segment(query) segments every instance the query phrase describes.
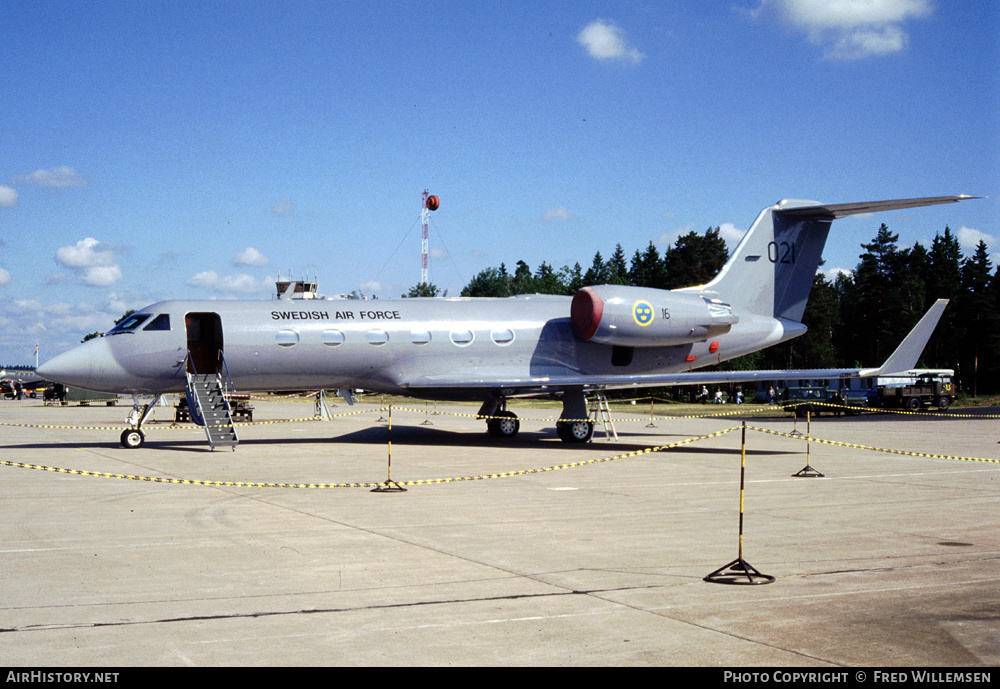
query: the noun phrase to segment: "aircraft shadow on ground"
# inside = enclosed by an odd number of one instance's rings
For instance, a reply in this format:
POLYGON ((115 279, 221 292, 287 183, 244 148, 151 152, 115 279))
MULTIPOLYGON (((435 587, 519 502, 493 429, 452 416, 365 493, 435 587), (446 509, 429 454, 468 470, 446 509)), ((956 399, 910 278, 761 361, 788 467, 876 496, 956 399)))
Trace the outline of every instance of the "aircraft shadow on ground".
MULTIPOLYGON (((484 432, 447 430, 439 427, 394 425, 391 432, 391 442, 398 446, 423 446, 496 449, 511 448, 575 449, 607 455, 614 455, 640 451, 691 437, 689 434, 620 433, 618 441, 607 441, 599 431, 591 442, 584 444, 567 444, 559 439, 554 429, 535 431, 522 431, 513 439, 495 439, 484 432), (646 441, 629 440, 630 436, 646 441)), ((281 436, 270 438, 242 438, 239 444, 245 446, 295 446, 325 444, 354 444, 380 446, 387 445, 390 439, 388 427, 383 424, 339 435, 299 437, 281 436)), ((113 432, 109 436, 76 441, 33 442, 1 445, 8 451, 55 449, 69 447, 94 450, 114 448, 123 449, 113 432)), ((157 450, 168 450, 190 452, 211 452, 211 448, 204 438, 174 439, 161 435, 153 428, 147 435, 145 445, 134 452, 157 450)), ((740 454, 739 440, 735 440, 732 448, 706 448, 690 444, 666 450, 694 454, 740 454)), ((770 451, 748 449, 746 454, 799 454, 795 451, 770 451)), ((232 454, 230 450, 220 449, 219 453, 232 454)))

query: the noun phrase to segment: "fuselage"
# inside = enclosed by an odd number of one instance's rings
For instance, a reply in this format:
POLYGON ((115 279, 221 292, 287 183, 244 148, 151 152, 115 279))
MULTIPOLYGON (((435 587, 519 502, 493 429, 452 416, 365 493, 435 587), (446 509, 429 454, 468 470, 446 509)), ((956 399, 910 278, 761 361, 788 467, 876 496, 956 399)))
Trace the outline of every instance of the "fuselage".
POLYGON ((618 347, 586 341, 574 333, 570 321, 570 297, 533 295, 510 298, 446 298, 375 300, 164 301, 145 307, 104 335, 88 341, 44 364, 38 373, 47 379, 88 389, 119 393, 158 394, 184 391, 187 371, 222 373, 240 392, 353 388, 442 399, 479 399, 502 389, 504 395, 529 394, 547 386, 584 386, 592 377, 605 381, 684 371, 707 366, 767 347, 805 332, 801 324, 743 313, 729 332, 701 341, 676 346, 618 347))

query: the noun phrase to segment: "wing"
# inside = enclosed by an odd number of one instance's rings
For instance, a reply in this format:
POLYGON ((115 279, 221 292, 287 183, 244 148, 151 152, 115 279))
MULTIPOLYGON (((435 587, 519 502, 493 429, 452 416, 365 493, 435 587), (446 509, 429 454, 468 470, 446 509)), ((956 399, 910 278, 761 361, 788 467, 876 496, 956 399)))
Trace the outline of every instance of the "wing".
POLYGON ((917 362, 949 301, 942 299, 936 301, 885 362, 879 368, 840 368, 732 371, 693 371, 672 373, 600 376, 575 375, 471 382, 467 379, 439 377, 425 379, 402 386, 416 397, 443 397, 478 398, 488 391, 506 397, 535 396, 559 393, 567 389, 602 390, 639 388, 691 384, 707 384, 807 379, 843 379, 884 376, 916 368, 917 362))

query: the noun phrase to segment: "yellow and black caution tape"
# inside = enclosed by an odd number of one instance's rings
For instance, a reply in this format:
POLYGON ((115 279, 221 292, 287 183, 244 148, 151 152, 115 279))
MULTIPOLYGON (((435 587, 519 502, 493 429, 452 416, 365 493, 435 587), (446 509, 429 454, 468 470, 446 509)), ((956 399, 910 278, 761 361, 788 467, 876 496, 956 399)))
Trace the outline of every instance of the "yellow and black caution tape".
MULTIPOLYGON (((0 460, 0 465, 58 473, 103 478, 140 481, 158 483, 215 487, 263 488, 376 488, 385 483, 286 483, 183 479, 145 476, 62 468, 0 460)), ((726 430, 687 439, 666 445, 629 452, 609 457, 587 460, 540 468, 501 472, 472 476, 392 482, 399 486, 431 485, 465 481, 483 480, 527 475, 581 467, 649 454, 724 435, 740 428, 735 427, 726 430)))
MULTIPOLYGON (((379 487, 385 484, 365 482, 339 483, 292 483, 180 479, 142 476, 61 468, 0 460, 0 465, 77 475, 184 485, 254 488, 314 488, 379 487)), ((545 467, 471 476, 394 482, 396 486, 411 485, 427 485, 520 476, 580 467, 649 454, 724 435, 740 428, 735 427, 675 442, 611 456, 545 467)), ((866 445, 808 437, 807 441, 848 448, 917 457, 1000 464, 1000 460, 995 459, 967 457, 882 448, 866 445)), ((120 430, 120 426, 67 426, 1 423, 5 426, 59 429, 107 430, 120 430)), ((261 425, 321 420, 317 417, 233 424, 237 426, 261 425)), ((746 426, 748 430, 802 440, 801 434, 791 434, 755 426, 746 426)), ((700 418, 747 413, 743 410, 732 412, 668 418, 700 418)), ((201 427, 189 425, 149 426, 144 428, 196 429, 201 427)), ((340 414, 336 416, 352 416, 387 409, 382 407, 340 414)), ((451 416, 490 418, 476 414, 446 412, 451 416)), ((421 412, 423 410, 402 408, 403 411, 421 412)), ((552 422, 552 418, 545 418, 538 421, 552 422)))
POLYGON ((1000 460, 996 459, 967 457, 918 452, 885 448, 846 442, 829 440, 786 433, 759 427, 747 426, 747 429, 768 434, 792 438, 800 440, 805 439, 811 442, 855 449, 893 454, 909 456, 972 462, 979 462, 1000 464, 1000 460))

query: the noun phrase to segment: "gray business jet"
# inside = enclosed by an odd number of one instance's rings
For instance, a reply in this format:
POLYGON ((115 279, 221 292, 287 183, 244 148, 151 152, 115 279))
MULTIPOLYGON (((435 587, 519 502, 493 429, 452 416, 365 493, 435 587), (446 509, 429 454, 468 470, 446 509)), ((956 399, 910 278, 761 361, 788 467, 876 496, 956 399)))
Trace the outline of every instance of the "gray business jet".
MULTIPOLYGON (((587 412, 586 394, 600 390, 681 384, 880 375, 913 369, 947 302, 937 302, 884 365, 876 369, 699 372, 695 370, 772 346, 807 332, 801 321, 832 221, 848 215, 957 202, 974 196, 941 197, 831 205, 787 199, 763 209, 718 275, 705 285, 670 291, 617 285, 584 286, 574 296, 526 295, 509 298, 426 298, 364 301, 318 298, 308 284, 292 283, 272 301, 164 301, 143 308, 106 333, 52 359, 37 370, 43 378, 91 390, 146 395, 186 392, 193 419, 206 426, 210 444, 234 447, 237 441, 223 390, 230 384, 239 392, 332 389, 359 389, 431 400, 477 401, 491 436, 512 438, 519 430, 518 418, 506 408, 509 397, 550 396, 563 400, 557 435, 566 442, 587 442, 595 427, 587 412)), ((145 439, 141 426, 154 406, 137 403, 121 440, 125 447, 139 447, 145 439)))

